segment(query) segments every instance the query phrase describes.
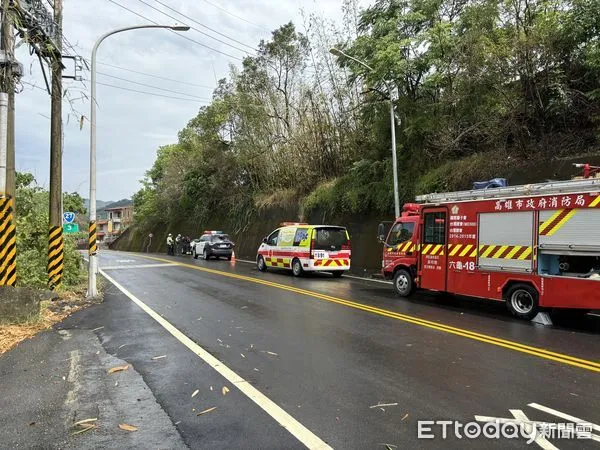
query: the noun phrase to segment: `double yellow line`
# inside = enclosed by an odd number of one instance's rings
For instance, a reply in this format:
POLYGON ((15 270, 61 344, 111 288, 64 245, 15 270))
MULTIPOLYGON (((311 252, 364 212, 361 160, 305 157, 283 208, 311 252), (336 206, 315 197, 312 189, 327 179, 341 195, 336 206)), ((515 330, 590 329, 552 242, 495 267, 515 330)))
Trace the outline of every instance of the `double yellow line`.
POLYGON ((502 339, 464 329, 458 328, 379 308, 307 290, 248 276, 182 263, 167 259, 142 255, 136 255, 149 259, 171 263, 180 266, 204 272, 264 285, 342 305, 367 312, 436 330, 482 342, 556 362, 600 373, 600 362, 591 361, 526 345, 516 342, 502 339))

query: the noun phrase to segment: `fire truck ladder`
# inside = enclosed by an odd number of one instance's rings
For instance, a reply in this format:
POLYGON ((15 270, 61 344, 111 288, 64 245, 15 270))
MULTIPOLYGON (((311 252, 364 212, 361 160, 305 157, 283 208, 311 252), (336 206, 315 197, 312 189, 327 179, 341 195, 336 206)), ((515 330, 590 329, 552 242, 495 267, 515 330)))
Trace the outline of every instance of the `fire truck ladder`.
POLYGON ((445 193, 433 193, 417 196, 415 201, 426 203, 441 203, 451 201, 463 201, 485 199, 502 198, 522 196, 549 195, 554 194, 564 194, 576 192, 600 192, 600 179, 595 178, 591 179, 572 180, 562 181, 553 181, 542 183, 476 190, 461 191, 445 193))

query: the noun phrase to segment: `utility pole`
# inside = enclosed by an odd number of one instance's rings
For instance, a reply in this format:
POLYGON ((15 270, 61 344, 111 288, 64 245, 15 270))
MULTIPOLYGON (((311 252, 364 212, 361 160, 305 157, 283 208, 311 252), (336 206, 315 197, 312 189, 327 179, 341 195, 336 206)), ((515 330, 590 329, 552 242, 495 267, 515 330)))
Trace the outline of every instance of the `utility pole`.
POLYGON ((9 0, 1 0, 2 14, 0 44, 1 49, 0 54, 0 285, 14 286, 16 282, 16 230, 13 216, 14 210, 14 130, 10 128, 14 125, 14 115, 10 119, 11 104, 14 112, 14 91, 15 87, 14 76, 20 74, 14 70, 17 65, 14 56, 14 43, 12 21, 9 11, 9 0))
POLYGON ((62 28, 62 0, 54 0, 54 21, 56 26, 55 41, 55 50, 52 60, 51 68, 52 72, 51 110, 50 157, 50 164, 49 193, 50 197, 49 210, 48 284, 51 289, 58 287, 62 281, 64 258, 64 247, 62 223, 62 102, 62 28))
MULTIPOLYGON (((15 90, 14 75, 11 65, 8 69, 6 80, 6 86, 8 95, 7 128, 7 142, 6 165, 6 195, 12 197, 14 208, 15 185, 15 90)), ((14 55, 14 49, 15 45, 13 24, 8 11, 9 0, 3 0, 3 10, 7 12, 3 17, 2 26, 2 32, 1 36, 3 49, 7 49, 8 54, 14 55)))

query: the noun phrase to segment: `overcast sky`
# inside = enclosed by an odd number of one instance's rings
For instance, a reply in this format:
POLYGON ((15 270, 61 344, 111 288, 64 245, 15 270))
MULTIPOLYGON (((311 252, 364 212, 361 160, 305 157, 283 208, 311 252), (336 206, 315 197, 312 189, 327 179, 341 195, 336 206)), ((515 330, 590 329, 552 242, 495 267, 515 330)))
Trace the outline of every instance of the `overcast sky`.
MULTIPOLYGON (((230 55, 223 55, 165 30, 136 30, 110 37, 101 46, 98 56, 100 62, 187 83, 168 81, 99 64, 97 82, 173 97, 187 98, 183 100, 130 92, 99 84, 97 95, 98 200, 114 200, 129 197, 139 189, 139 181, 152 165, 158 146, 176 142, 178 132, 197 114, 198 108, 210 98, 217 79, 227 76, 229 64, 239 65, 245 53, 192 30, 181 34, 193 40, 230 55), (163 91, 122 80, 111 76, 162 88, 173 92, 163 91)), ((118 3, 156 22, 170 25, 176 21, 152 9, 146 3, 180 19, 179 23, 191 25, 241 49, 247 48, 214 33, 164 7, 162 3, 244 44, 255 47, 261 38, 269 39, 270 31, 291 20, 301 28, 302 18, 300 10, 340 21, 342 0, 113 0, 64 0, 64 35, 76 50, 66 50, 89 59, 94 41, 102 34, 114 28, 149 22, 116 5, 118 3)), ((45 89, 44 79, 37 58, 31 57, 23 44, 17 51, 17 58, 24 64, 23 91, 16 96, 16 170, 32 172, 41 185, 48 185, 49 159, 50 98, 45 89)), ((65 191, 77 191, 87 198, 89 186, 89 122, 81 130, 68 102, 63 101, 64 134, 63 187, 65 191)), ((65 80, 64 85, 74 100, 89 91, 89 72, 84 72, 84 83, 65 80)), ((72 107, 89 117, 89 102, 78 99, 72 107)), ((69 67, 65 74, 73 74, 73 66, 66 62, 69 67)))

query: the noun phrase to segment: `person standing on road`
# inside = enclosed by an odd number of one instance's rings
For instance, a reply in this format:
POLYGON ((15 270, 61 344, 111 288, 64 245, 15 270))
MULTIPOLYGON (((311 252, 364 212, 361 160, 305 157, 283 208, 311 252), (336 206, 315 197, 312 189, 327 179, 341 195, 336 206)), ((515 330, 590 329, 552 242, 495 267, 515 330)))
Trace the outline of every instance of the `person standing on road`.
POLYGON ((174 248, 174 243, 173 238, 171 233, 169 233, 167 239, 167 251, 168 255, 174 255, 174 251, 173 246, 174 248))
POLYGON ((181 252, 182 244, 182 238, 181 234, 178 234, 175 239, 176 252, 175 252, 178 256, 181 252))

